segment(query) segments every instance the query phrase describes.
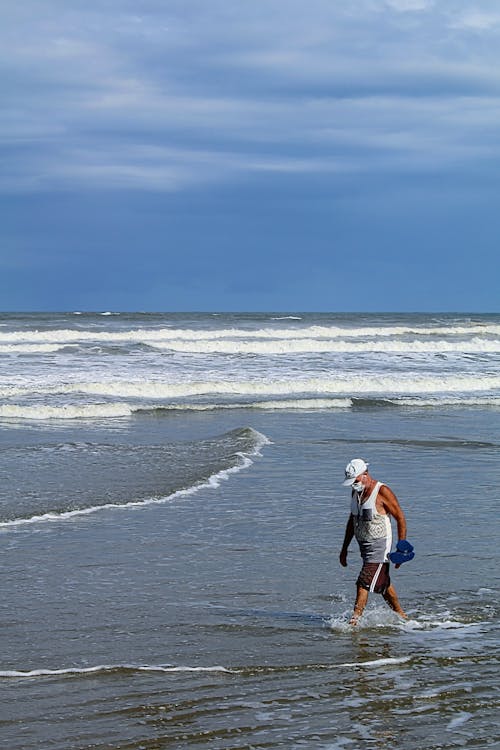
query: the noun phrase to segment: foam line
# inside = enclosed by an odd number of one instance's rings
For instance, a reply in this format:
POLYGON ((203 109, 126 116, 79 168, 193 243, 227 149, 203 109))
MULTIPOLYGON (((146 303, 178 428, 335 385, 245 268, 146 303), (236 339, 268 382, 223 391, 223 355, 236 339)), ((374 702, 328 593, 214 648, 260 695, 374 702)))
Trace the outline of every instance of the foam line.
POLYGON ((396 658, 384 658, 360 662, 344 663, 337 666, 342 667, 351 668, 358 667, 379 667, 392 665, 406 663, 410 661, 412 657, 398 657, 396 658))
MULTIPOLYGON (((14 670, 0 670, 0 678, 28 678, 69 676, 80 675, 84 676, 99 673, 106 673, 122 671, 154 673, 210 673, 243 674, 249 671, 253 671, 252 667, 246 668, 230 668, 219 665, 210 666, 138 665, 119 664, 115 665, 98 665, 91 667, 74 667, 55 669, 14 670)), ((311 664, 299 665, 294 669, 314 669, 331 670, 347 668, 375 668, 400 664, 410 661, 410 657, 403 657, 399 658, 384 658, 361 662, 334 664, 311 664)), ((270 666, 262 668, 256 667, 259 671, 280 671, 293 669, 289 667, 276 667, 270 666)))
POLYGON ((64 521, 79 517, 90 515, 104 510, 119 510, 163 504, 181 497, 185 497, 196 493, 203 489, 209 488, 214 489, 220 486, 221 482, 227 480, 231 474, 237 473, 249 467, 253 462, 249 456, 258 456, 262 447, 270 442, 266 436, 250 428, 256 439, 256 445, 250 453, 237 452, 236 456, 240 459, 240 463, 211 475, 209 478, 188 488, 178 490, 165 497, 157 498, 150 498, 139 501, 131 501, 123 504, 111 503, 58 513, 51 512, 27 518, 19 518, 0 522, 0 528, 10 528, 46 522, 64 521))
POLYGON ((23 670, 0 670, 0 678, 28 678, 61 676, 84 675, 122 671, 164 673, 187 672, 210 672, 231 673, 233 671, 222 666, 197 667, 185 666, 160 666, 153 665, 149 666, 133 665, 123 665, 99 665, 92 667, 86 667, 82 668, 74 667, 58 669, 38 669, 25 671, 23 670))

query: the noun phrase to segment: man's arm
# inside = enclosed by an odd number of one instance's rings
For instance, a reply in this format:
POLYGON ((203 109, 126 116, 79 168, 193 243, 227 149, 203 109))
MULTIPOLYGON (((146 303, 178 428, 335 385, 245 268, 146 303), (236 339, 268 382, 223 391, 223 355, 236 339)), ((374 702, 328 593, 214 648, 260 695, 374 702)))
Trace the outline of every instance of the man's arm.
POLYGON ((395 519, 397 526, 398 540, 406 539, 407 528, 405 516, 397 499, 397 498, 390 488, 383 484, 378 495, 381 496, 383 509, 395 519))
POLYGON ((346 527, 343 545, 339 557, 340 563, 343 567, 347 567, 347 553, 349 545, 354 535, 354 527, 352 513, 349 517, 346 527))

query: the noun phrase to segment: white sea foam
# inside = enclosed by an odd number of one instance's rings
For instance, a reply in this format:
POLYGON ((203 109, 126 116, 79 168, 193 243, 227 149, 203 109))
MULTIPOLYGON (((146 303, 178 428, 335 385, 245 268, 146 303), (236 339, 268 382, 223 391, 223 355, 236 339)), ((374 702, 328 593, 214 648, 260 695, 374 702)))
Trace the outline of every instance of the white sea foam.
MULTIPOLYGON (((125 670, 135 672, 166 673, 217 673, 236 674, 244 672, 244 669, 226 667, 219 665, 212 666, 158 665, 139 665, 123 664, 109 665, 103 664, 90 667, 72 667, 52 669, 45 668, 29 670, 0 670, 0 678, 31 678, 69 676, 78 675, 82 676, 121 671, 125 670)), ((398 665, 410 661, 410 657, 402 657, 398 658, 383 658, 365 661, 334 664, 322 664, 302 665, 299 670, 309 666, 313 669, 324 669, 328 670, 360 668, 367 669, 398 665)), ((269 671, 273 671, 273 667, 269 667, 269 671)))
POLYGON ((119 381, 78 383, 61 387, 62 392, 78 392, 111 396, 146 398, 150 397, 167 398, 176 398, 214 394, 260 396, 264 395, 323 394, 348 396, 370 393, 391 393, 404 394, 421 393, 430 394, 434 393, 475 392, 500 388, 500 375, 425 375, 401 373, 396 381, 393 375, 366 374, 362 373, 341 377, 328 377, 294 378, 279 380, 208 380, 166 383, 161 381, 119 381))
POLYGON ((428 353, 500 353, 500 340, 474 339, 455 342, 441 340, 433 341, 401 341, 397 340, 389 341, 371 340, 360 342, 355 341, 296 338, 287 340, 278 339, 267 341, 255 340, 235 341, 206 339, 208 340, 176 340, 149 342, 154 348, 186 353, 209 354, 243 354, 284 355, 314 353, 366 353, 370 351, 403 354, 428 353))
POLYGON ((453 635, 452 631, 457 631, 457 637, 463 629, 469 632, 482 629, 483 624, 475 622, 470 623, 461 621, 450 616, 449 612, 442 613, 440 617, 431 614, 421 615, 417 618, 404 619, 400 617, 385 606, 381 605, 367 608, 355 627, 348 624, 352 613, 352 608, 328 618, 327 624, 333 630, 345 633, 377 628, 395 627, 404 631, 425 631, 430 635, 434 632, 437 636, 441 632, 445 631, 453 635))
POLYGON ((327 621, 327 624, 332 630, 343 633, 351 633, 366 629, 394 627, 398 627, 402 623, 406 623, 401 618, 386 607, 376 607, 371 609, 367 609, 359 620, 356 626, 349 625, 352 614, 352 609, 349 609, 340 614, 331 616, 327 621))
POLYGON ((162 405, 155 406, 150 408, 161 410, 204 411, 222 409, 242 409, 281 410, 299 409, 297 410, 320 409, 343 409, 352 407, 352 400, 345 398, 317 399, 310 398, 303 399, 286 399, 280 400, 258 401, 246 403, 215 403, 199 404, 179 403, 171 404, 166 406, 162 405))
POLYGON ((31 386, 21 387, 11 385, 0 387, 0 396, 11 401, 0 405, 0 418, 44 420, 55 419, 89 419, 125 417, 142 410, 169 409, 209 410, 225 408, 292 409, 323 409, 346 408, 352 405, 352 398, 382 398, 393 405, 409 406, 469 405, 474 406, 500 406, 500 397, 492 393, 500 387, 500 376, 455 374, 429 375, 414 373, 402 373, 397 376, 366 373, 353 374, 343 376, 252 380, 208 380, 173 382, 154 380, 111 380, 65 383, 50 385, 34 382, 31 386), (54 399, 62 397, 66 399, 76 393, 76 403, 53 404, 54 399), (27 399, 35 394, 37 401, 24 404, 11 402, 18 396, 27 399), (85 403, 86 395, 107 400, 101 403, 85 403), (198 397, 206 399, 206 403, 181 402, 198 397), (47 404, 41 400, 48 395, 53 403, 47 404), (232 404, 226 399, 235 399, 232 404))
MULTIPOLYGON (((221 339, 282 339, 286 340, 309 339, 344 339, 355 338, 372 339, 408 336, 436 337, 441 336, 450 337, 457 336, 464 337, 466 345, 472 335, 484 336, 500 336, 500 324, 472 324, 468 325, 427 327, 409 326, 358 327, 320 326, 297 327, 278 329, 272 327, 254 330, 244 328, 210 329, 203 330, 193 329, 166 328, 150 329, 139 328, 117 331, 74 330, 70 329, 42 330, 29 330, 0 332, 0 343, 66 343, 91 341, 114 342, 197 341, 212 342, 221 339)), ((459 346, 461 342, 454 342, 459 346)))
POLYGON ((131 406, 125 403, 104 403, 102 404, 91 404, 69 405, 54 406, 36 405, 0 405, 0 418, 15 420, 21 419, 26 420, 76 419, 89 419, 112 418, 130 416, 134 410, 131 406))
POLYGON ((405 398, 400 398, 396 400, 388 399, 393 404, 403 406, 429 406, 433 407, 440 406, 500 406, 500 396, 484 396, 471 398, 463 397, 462 398, 445 396, 441 396, 438 398, 421 398, 417 399, 405 398))
POLYGON ((67 676, 83 675, 82 676, 127 670, 126 671, 160 673, 191 672, 196 673, 232 673, 234 671, 222 666, 188 666, 156 665, 132 665, 128 664, 106 665, 104 664, 91 667, 73 667, 54 669, 10 670, 0 670, 0 678, 29 678, 67 676))
POLYGON ((424 630, 428 631, 441 630, 454 630, 471 629, 476 630, 482 627, 479 623, 466 623, 455 620, 449 620, 445 619, 441 620, 435 620, 421 618, 420 620, 410 619, 401 623, 402 627, 408 630, 424 630))
POLYGON ((56 420, 91 420, 129 417, 135 413, 147 411, 213 411, 223 409, 295 410, 342 409, 351 407, 353 402, 349 399, 334 398, 330 399, 292 399, 261 401, 245 403, 208 403, 204 404, 176 403, 167 404, 159 403, 144 403, 140 405, 121 402, 94 404, 81 404, 54 406, 36 405, 18 405, 12 404, 0 405, 0 419, 9 420, 31 420, 35 421, 56 420))
POLYGON ((79 393, 121 398, 166 399, 212 395, 260 397, 265 396, 304 397, 308 395, 323 395, 349 397, 368 394, 401 395, 424 394, 430 397, 434 394, 447 395, 457 393, 463 394, 500 389, 500 375, 480 374, 447 374, 433 375, 414 373, 399 373, 397 378, 392 374, 363 373, 348 373, 344 376, 250 380, 186 380, 182 382, 169 382, 158 380, 118 380, 84 381, 45 386, 35 383, 30 387, 22 388, 9 386, 0 388, 0 396, 28 395, 32 393, 47 394, 57 393, 62 394, 79 393))
POLYGON ((0 344, 0 354, 35 354, 52 353, 60 350, 66 346, 63 344, 34 344, 24 343, 22 344, 0 344))
MULTIPOLYGON (((350 668, 355 667, 359 668, 378 667, 389 666, 401 664, 409 662, 411 659, 411 657, 395 657, 393 658, 382 658, 360 662, 351 662, 345 663, 338 665, 341 667, 348 667, 350 668)), ((351 631, 353 626, 350 626, 351 631)))

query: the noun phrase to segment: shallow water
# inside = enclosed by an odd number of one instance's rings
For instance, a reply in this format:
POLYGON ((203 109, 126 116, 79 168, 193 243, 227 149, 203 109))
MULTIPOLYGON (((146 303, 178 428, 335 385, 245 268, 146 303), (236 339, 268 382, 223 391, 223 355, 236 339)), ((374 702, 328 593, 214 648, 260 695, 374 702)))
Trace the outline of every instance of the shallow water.
MULTIPOLYGON (((269 437, 253 464, 209 487, 153 505, 103 509, 89 514, 2 528, 4 583, 0 608, 4 649, 0 674, 3 712, 2 735, 6 748, 110 748, 211 747, 396 747, 402 740, 410 748, 488 747, 500 740, 495 725, 498 694, 498 553, 495 544, 483 544, 497 522, 492 499, 498 478, 496 414, 469 409, 431 421, 418 410, 394 414, 375 409, 370 414, 329 416, 322 413, 248 415, 248 424, 269 437), (363 448, 376 473, 388 477, 407 513, 410 538, 418 551, 415 560, 392 575, 410 619, 403 623, 374 596, 357 630, 347 626, 359 561, 353 546, 347 571, 337 564, 349 500, 339 482, 346 459, 360 446, 354 437, 365 423, 363 448), (462 427, 460 435, 437 437, 448 420, 462 427)), ((122 428, 120 442, 171 442, 177 420, 139 420, 122 428)), ((228 434, 241 419, 241 412, 183 417, 183 434, 228 434)), ((94 427, 96 444, 108 443, 113 435, 94 427)))
MULTIPOLYGON (((498 562, 499 411, 495 404, 430 404, 426 395, 422 405, 391 405, 372 399, 344 408, 241 408, 137 411, 122 417, 85 419, 4 419, 0 436, 0 531, 2 563, 0 694, 0 744, 10 750, 53 748, 57 750, 195 748, 393 748, 498 748, 499 567, 498 562), (337 563, 350 502, 342 483, 344 464, 356 454, 369 460, 373 475, 391 485, 407 514, 409 538, 418 554, 391 575, 410 620, 403 622, 373 594, 358 628, 348 626, 360 560, 352 543, 347 570, 337 563)), ((74 408, 85 407, 80 393, 74 408)))

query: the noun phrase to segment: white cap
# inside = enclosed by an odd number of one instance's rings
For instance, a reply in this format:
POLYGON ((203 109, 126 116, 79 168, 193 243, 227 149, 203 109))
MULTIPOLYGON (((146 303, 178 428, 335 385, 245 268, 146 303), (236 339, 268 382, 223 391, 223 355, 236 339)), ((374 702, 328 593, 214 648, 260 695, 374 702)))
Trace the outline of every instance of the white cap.
POLYGON ((355 481, 357 477, 365 472, 368 468, 368 464, 364 460, 359 458, 355 458, 348 463, 345 469, 345 480, 342 484, 345 486, 351 486, 355 481))

